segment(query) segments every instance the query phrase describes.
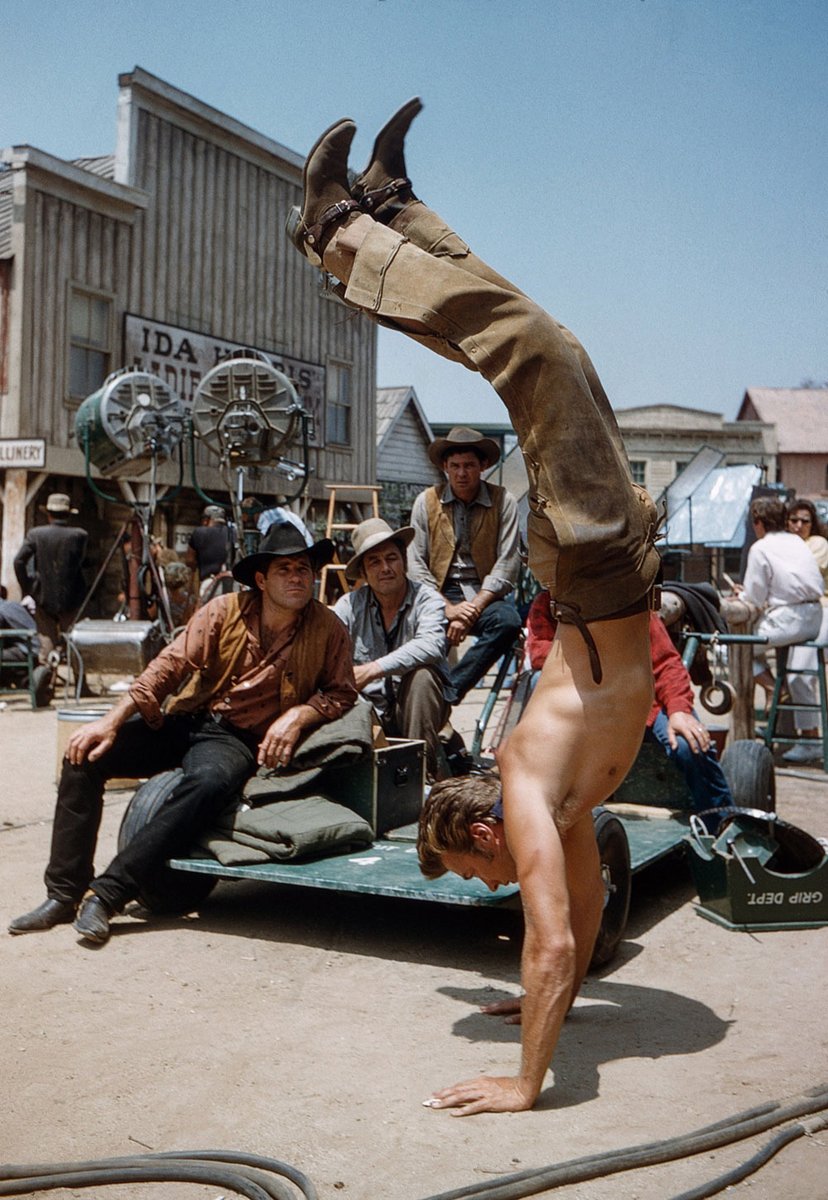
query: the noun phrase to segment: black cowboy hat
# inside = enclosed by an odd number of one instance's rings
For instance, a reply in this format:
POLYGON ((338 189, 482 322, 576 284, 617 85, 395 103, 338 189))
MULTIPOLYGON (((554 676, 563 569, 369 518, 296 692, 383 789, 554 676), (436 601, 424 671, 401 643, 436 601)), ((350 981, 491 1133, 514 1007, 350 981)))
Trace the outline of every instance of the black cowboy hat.
POLYGON ((274 558, 289 557, 307 554, 314 571, 331 562, 335 551, 334 543, 329 538, 324 538, 308 547, 300 531, 291 524, 273 524, 264 537, 256 553, 248 555, 234 565, 232 572, 235 579, 245 585, 251 587, 255 586, 255 575, 257 571, 265 572, 274 558))

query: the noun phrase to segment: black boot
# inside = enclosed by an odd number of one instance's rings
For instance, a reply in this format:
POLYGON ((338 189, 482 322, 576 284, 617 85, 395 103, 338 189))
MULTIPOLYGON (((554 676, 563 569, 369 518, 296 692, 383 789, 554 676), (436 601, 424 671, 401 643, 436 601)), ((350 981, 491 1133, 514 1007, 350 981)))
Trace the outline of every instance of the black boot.
POLYGON ((309 153, 305 164, 303 180, 304 190, 302 210, 295 206, 289 212, 286 224, 287 235, 296 247, 314 266, 321 267, 324 249, 333 234, 338 223, 352 212, 359 211, 359 205, 349 194, 348 153, 357 128, 351 119, 342 119, 331 126, 322 134, 309 153))
POLYGON ((412 122, 422 109, 423 103, 418 97, 414 97, 401 107, 389 120, 376 137, 370 161, 363 172, 358 175, 351 186, 351 195, 358 200, 363 211, 369 214, 382 223, 387 224, 410 203, 416 199, 406 172, 404 149, 405 138, 412 122))
POLYGON ((8 932, 12 934, 19 934, 49 930, 57 925, 70 923, 75 919, 76 904, 49 898, 33 910, 12 920, 8 927, 8 932))

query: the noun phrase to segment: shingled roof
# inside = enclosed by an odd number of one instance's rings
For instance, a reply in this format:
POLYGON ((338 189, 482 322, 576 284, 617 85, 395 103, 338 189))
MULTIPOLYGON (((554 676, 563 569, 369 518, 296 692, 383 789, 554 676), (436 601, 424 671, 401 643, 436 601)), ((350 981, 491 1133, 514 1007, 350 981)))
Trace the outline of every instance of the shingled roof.
POLYGON ((828 448, 828 388, 751 388, 746 391, 736 421, 757 420, 776 426, 779 454, 804 454, 825 453, 828 448))

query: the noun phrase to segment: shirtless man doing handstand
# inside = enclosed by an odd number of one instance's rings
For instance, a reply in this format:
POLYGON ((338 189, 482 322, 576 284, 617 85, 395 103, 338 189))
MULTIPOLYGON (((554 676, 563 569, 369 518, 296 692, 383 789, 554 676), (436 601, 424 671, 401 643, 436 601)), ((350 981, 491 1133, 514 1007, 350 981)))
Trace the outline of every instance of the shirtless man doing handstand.
POLYGON ((540 583, 549 589, 559 631, 525 715, 498 756, 502 785, 486 780, 481 799, 478 780, 450 781, 434 787, 422 815, 418 848, 423 873, 433 877, 447 870, 482 879, 490 888, 516 880, 520 886, 526 928, 522 958, 522 1056, 517 1076, 476 1078, 438 1091, 427 1103, 463 1114, 530 1109, 539 1095, 567 1011, 587 969, 601 917, 603 894, 591 810, 613 792, 634 762, 653 697, 647 618, 659 561, 654 545, 656 518, 651 499, 633 484, 615 418, 591 361, 573 335, 490 267, 413 194, 404 163, 404 136, 422 104, 416 98, 401 108, 378 135, 367 169, 351 184, 346 164, 356 125, 347 119, 335 123, 318 139, 305 164, 303 205, 288 222, 288 235, 311 262, 340 280, 345 302, 488 378, 505 404, 521 445, 530 482, 529 563, 540 583))

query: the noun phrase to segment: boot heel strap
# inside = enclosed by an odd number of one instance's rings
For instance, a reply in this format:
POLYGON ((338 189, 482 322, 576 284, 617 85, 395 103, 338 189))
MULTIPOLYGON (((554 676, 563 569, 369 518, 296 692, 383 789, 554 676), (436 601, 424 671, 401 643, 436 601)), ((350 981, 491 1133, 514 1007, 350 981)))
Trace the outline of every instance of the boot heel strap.
POLYGON ((307 248, 311 250, 321 263, 322 246, 321 245, 322 239, 331 226, 352 212, 361 210, 358 201, 350 199, 340 201, 330 206, 321 213, 316 221, 303 231, 303 240, 307 248))
POLYGON ((371 214, 384 203, 396 196, 406 189, 411 189, 411 181, 407 178, 397 178, 380 188, 363 193, 359 200, 359 206, 364 212, 371 214))

